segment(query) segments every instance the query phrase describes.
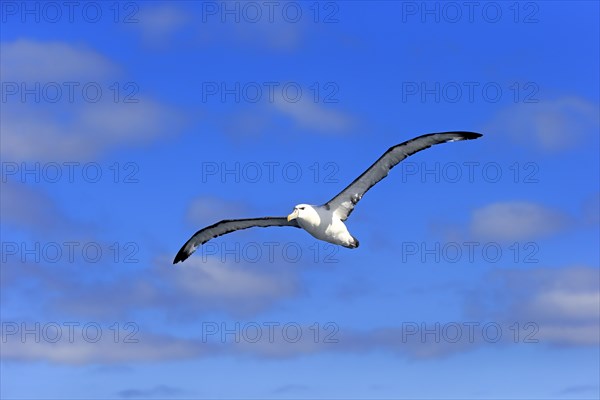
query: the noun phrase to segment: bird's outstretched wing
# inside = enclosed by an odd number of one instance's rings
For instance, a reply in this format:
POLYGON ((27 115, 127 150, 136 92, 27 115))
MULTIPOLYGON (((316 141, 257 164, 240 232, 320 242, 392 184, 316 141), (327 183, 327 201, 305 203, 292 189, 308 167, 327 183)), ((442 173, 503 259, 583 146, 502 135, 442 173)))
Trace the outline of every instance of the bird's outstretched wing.
POLYGON ((390 148, 372 165, 341 192, 323 206, 335 212, 333 213, 343 221, 345 221, 351 213, 358 202, 368 190, 381 180, 386 177, 391 169, 404 159, 413 154, 437 144, 455 141, 475 139, 483 135, 478 133, 470 132, 457 131, 453 132, 432 133, 420 136, 390 148))
POLYGON ((255 227, 286 226, 299 227, 296 220, 289 221, 284 217, 264 217, 262 218, 228 220, 224 220, 202 229, 195 233, 183 246, 179 251, 174 259, 173 264, 186 260, 199 246, 216 237, 239 230, 255 227))

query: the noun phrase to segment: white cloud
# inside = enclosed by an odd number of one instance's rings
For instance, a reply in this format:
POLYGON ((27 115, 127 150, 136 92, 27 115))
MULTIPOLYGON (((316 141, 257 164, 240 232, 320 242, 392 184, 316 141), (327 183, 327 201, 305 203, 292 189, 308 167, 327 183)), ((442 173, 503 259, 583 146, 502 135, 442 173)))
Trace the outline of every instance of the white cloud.
POLYGON ((600 316, 600 291, 587 291, 585 292, 561 289, 552 289, 538 294, 532 299, 531 307, 538 315, 542 313, 549 317, 557 318, 590 319, 600 316))
POLYGON ((63 118, 57 113, 52 113, 38 107, 20 106, 12 107, 6 106, 1 113, 0 129, 2 130, 1 153, 5 160, 18 161, 76 161, 94 159, 106 151, 123 146, 149 142, 162 135, 171 134, 179 126, 181 119, 175 111, 149 99, 140 99, 139 103, 119 103, 107 102, 92 104, 86 103, 72 107, 67 118, 63 118))
POLYGON ((290 98, 284 98, 284 92, 277 91, 272 103, 275 110, 289 118, 302 128, 314 130, 319 132, 333 134, 346 132, 351 129, 354 124, 353 118, 337 110, 327 107, 320 103, 315 102, 308 89, 302 88, 302 94, 296 102, 296 95, 290 98))
POLYGON ((42 191, 31 187, 27 185, 7 181, 0 183, 0 214, 2 217, 2 222, 13 224, 17 227, 43 231, 46 233, 50 230, 54 231, 67 228, 73 228, 73 222, 69 220, 59 208, 55 201, 42 191))
POLYGON ((520 103, 499 112, 498 114, 486 129, 487 132, 503 137, 507 136, 522 144, 533 144, 546 151, 562 151, 574 147, 594 138, 597 134, 600 124, 600 116, 598 105, 579 97, 568 96, 552 100, 546 100, 535 103, 520 103))
POLYGON ((6 265, 2 270, 2 294, 6 296, 16 294, 27 297, 43 308, 45 316, 69 316, 81 318, 103 319, 116 317, 131 318, 139 312, 152 312, 167 319, 195 320, 201 314, 222 312, 238 316, 254 315, 298 294, 300 286, 295 270, 279 268, 278 260, 255 263, 244 261, 236 262, 227 260, 223 262, 218 257, 197 254, 182 264, 172 267, 172 255, 163 257, 151 268, 129 272, 120 270, 115 264, 101 263, 96 271, 110 277, 105 280, 82 283, 82 277, 89 278, 91 270, 78 268, 80 264, 74 263, 69 267, 56 269, 54 264, 43 263, 6 265))
POLYGON ((36 79, 42 87, 52 81, 61 88, 58 96, 53 91, 51 95, 44 95, 42 90, 38 91, 38 100, 28 97, 26 102, 21 101, 20 95, 9 97, 0 110, 0 127, 2 134, 0 141, 0 153, 5 161, 76 161, 93 159, 114 148, 149 142, 163 135, 175 132, 183 119, 180 113, 156 101, 134 92, 133 97, 128 99, 138 102, 125 102, 124 94, 131 94, 130 87, 121 91, 118 101, 114 98, 116 66, 104 57, 90 50, 59 42, 36 42, 19 40, 2 44, 7 48, 8 57, 3 54, 3 60, 2 73, 6 73, 9 79, 36 79), (90 93, 81 89, 91 83, 96 88, 90 93), (65 82, 75 82, 73 94, 65 82), (58 98, 55 103, 48 98, 58 98), (51 65, 46 69, 39 66, 51 65), (95 96, 93 102, 88 96, 95 96))
POLYGON ((234 2, 218 2, 204 8, 191 3, 179 2, 180 4, 142 5, 136 17, 138 22, 130 26, 139 32, 143 41, 150 45, 165 46, 183 43, 188 46, 213 46, 253 48, 287 52, 299 49, 307 35, 319 28, 314 24, 310 24, 311 17, 307 15, 308 9, 298 11, 305 16, 296 22, 286 20, 280 7, 273 13, 261 3, 251 3, 247 8, 244 3, 234 2))
MULTIPOLYGON (((515 344, 513 333, 501 335, 498 342, 492 342, 482 332, 488 322, 497 324, 505 332, 513 332, 516 322, 522 328, 520 341, 535 340, 542 345, 555 347, 572 346, 587 347, 600 345, 600 306, 599 269, 590 267, 568 267, 564 268, 509 269, 497 269, 490 274, 483 288, 465 300, 482 306, 477 315, 472 315, 461 321, 406 321, 399 325, 360 331, 334 325, 322 325, 320 339, 315 341, 314 330, 308 324, 292 319, 262 321, 250 321, 256 327, 245 332, 242 340, 236 341, 231 334, 224 341, 219 330, 223 322, 231 329, 237 321, 207 320, 217 327, 216 334, 204 337, 199 329, 194 336, 187 338, 149 333, 142 327, 134 337, 139 343, 114 342, 111 331, 106 330, 98 344, 83 340, 81 326, 76 328, 75 341, 70 343, 66 334, 57 344, 46 341, 21 340, 20 333, 9 335, 9 329, 4 329, 2 360, 37 361, 70 364, 100 364, 154 362, 222 356, 269 358, 293 358, 325 353, 360 354, 371 352, 384 352, 411 359, 443 358, 485 347, 503 348, 515 344), (423 336, 425 329, 439 334, 442 339, 438 341, 432 333, 423 336), (474 328, 473 336, 466 332, 474 328)), ((261 298, 271 301, 289 293, 290 287, 272 274, 245 270, 246 266, 232 266, 212 261, 204 264, 190 259, 190 264, 155 276, 156 294, 143 300, 127 297, 128 290, 114 285, 106 293, 96 292, 96 303, 100 297, 113 308, 111 318, 117 315, 114 306, 119 304, 139 309, 144 306, 161 304, 170 315, 186 308, 200 310, 204 302, 214 313, 221 301, 229 301, 231 307, 245 307, 261 298)), ((238 321, 240 327, 246 326, 246 321, 238 321)), ((199 320, 196 312, 193 320, 199 320)))
POLYGON ((600 222, 600 193, 596 193, 589 196, 584 200, 582 207, 583 220, 584 224, 593 224, 598 225, 600 222))
MULTIPOLYGON (((23 339, 20 331, 22 325, 17 324, 18 333, 9 334, 3 329, 2 361, 45 361, 55 363, 74 365, 149 362, 192 358, 197 357, 208 350, 208 346, 204 346, 198 341, 179 339, 169 336, 148 335, 141 332, 133 334, 126 339, 121 336, 115 341, 114 331, 109 330, 96 323, 100 327, 101 331, 92 326, 84 332, 82 328, 89 322, 83 323, 70 329, 68 325, 53 322, 39 323, 38 340, 31 334, 23 339), (59 332, 61 336, 56 339, 55 332, 59 332), (58 326, 60 330, 53 327, 58 326)), ((34 322, 24 325, 35 332, 34 322)), ((133 330, 126 333, 131 334, 133 330)))
POLYGON ((592 323, 578 324, 567 324, 561 325, 549 324, 545 324, 540 327, 539 334, 536 335, 541 343, 550 343, 561 346, 596 346, 600 345, 600 329, 597 322, 590 322, 592 323))
POLYGON ((164 4, 157 6, 145 4, 140 8, 137 17, 139 21, 132 26, 140 30, 143 40, 150 44, 156 44, 161 45, 169 43, 171 36, 187 25, 191 19, 189 14, 185 12, 182 8, 176 7, 170 4, 164 4))
POLYGON ((272 22, 268 22, 268 18, 262 18, 256 23, 246 22, 236 23, 231 31, 230 41, 237 42, 249 46, 259 46, 280 51, 288 51, 298 49, 305 39, 306 33, 306 25, 300 23, 292 23, 276 19, 272 22))
POLYGON ((119 397, 124 398, 140 398, 144 399, 153 398, 169 398, 180 397, 186 393, 179 388, 173 387, 166 385, 158 385, 151 388, 143 389, 128 389, 122 390, 117 393, 119 397))
POLYGON ((471 233, 476 236, 496 240, 518 240, 529 239, 558 232, 566 226, 569 218, 560 212, 535 203, 513 201, 494 203, 473 211, 470 227, 471 233))
POLYGON ((296 291, 296 286, 290 275, 262 272, 248 266, 229 263, 222 263, 213 258, 207 262, 198 257, 188 259, 185 266, 169 271, 169 279, 174 290, 181 295, 187 297, 193 301, 204 301, 208 304, 219 305, 232 309, 259 309, 281 298, 288 296, 296 291))
POLYGON ((359 123, 358 119, 341 110, 333 105, 314 101, 313 94, 309 88, 298 85, 301 91, 301 96, 297 96, 293 89, 289 89, 289 98, 285 98, 283 86, 287 84, 282 82, 273 92, 272 98, 264 91, 261 101, 256 104, 237 106, 220 115, 215 115, 223 132, 238 140, 254 139, 268 132, 280 133, 282 129, 301 132, 305 134, 340 135, 351 133, 359 123))
POLYGON ((85 47, 77 46, 62 42, 44 42, 25 39, 19 39, 12 42, 2 42, 0 48, 0 73, 4 82, 11 81, 41 81, 45 82, 60 81, 79 81, 83 79, 93 80, 102 79, 117 73, 119 69, 114 63, 102 55, 85 47))
POLYGON ((530 328, 529 333, 533 333, 534 338, 547 345, 564 346, 597 346, 600 342, 600 269, 582 266, 571 266, 560 268, 552 268, 542 267, 528 270, 512 269, 495 271, 489 275, 485 290, 468 299, 469 303, 481 306, 479 318, 484 315, 509 324, 516 322, 523 323, 532 322, 539 330, 533 332, 530 328), (483 305, 493 303, 493 309, 488 309, 483 305), (490 303, 486 300, 494 300, 490 303))
MULTIPOLYGON (((318 29, 317 24, 310 24, 310 18, 302 18, 298 21, 291 21, 286 19, 283 14, 281 8, 272 13, 261 2, 248 6, 249 12, 242 11, 245 7, 244 3, 232 2, 219 2, 217 12, 193 11, 196 24, 198 37, 203 44, 215 46, 239 47, 282 52, 297 51, 305 41, 308 35, 318 29), (230 12, 237 8, 238 12, 230 12), (253 13, 253 9, 258 12, 253 13), (229 13, 224 11, 228 9, 229 13)), ((299 11, 306 17, 309 10, 305 9, 299 11)))

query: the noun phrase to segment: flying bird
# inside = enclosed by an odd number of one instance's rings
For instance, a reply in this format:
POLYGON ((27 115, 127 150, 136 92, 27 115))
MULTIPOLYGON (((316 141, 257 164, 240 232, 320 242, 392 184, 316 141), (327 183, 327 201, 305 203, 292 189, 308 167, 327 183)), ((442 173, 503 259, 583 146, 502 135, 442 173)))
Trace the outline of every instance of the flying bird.
POLYGON ((331 243, 353 249, 359 247, 359 241, 350 234, 344 222, 350 215, 356 205, 370 188, 387 176, 391 169, 403 160, 413 154, 437 144, 479 138, 481 134, 472 132, 457 131, 428 134, 423 135, 389 148, 381 157, 341 192, 323 205, 298 204, 287 217, 269 217, 229 220, 223 220, 198 231, 184 244, 175 257, 173 264, 186 260, 199 246, 216 237, 239 230, 256 227, 284 226, 302 228, 316 238, 331 243))

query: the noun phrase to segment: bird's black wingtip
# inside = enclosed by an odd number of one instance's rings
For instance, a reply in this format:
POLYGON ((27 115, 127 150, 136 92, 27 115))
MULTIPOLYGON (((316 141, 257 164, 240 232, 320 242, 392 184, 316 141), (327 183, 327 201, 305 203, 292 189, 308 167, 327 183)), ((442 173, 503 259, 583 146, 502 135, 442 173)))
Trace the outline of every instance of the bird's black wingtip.
POLYGON ((173 264, 177 264, 177 263, 185 261, 189 256, 190 255, 186 254, 183 250, 180 250, 175 257, 173 261, 173 264))
POLYGON ((468 140, 476 139, 483 136, 483 134, 475 132, 468 132, 464 131, 466 132, 460 132, 463 137, 468 140))

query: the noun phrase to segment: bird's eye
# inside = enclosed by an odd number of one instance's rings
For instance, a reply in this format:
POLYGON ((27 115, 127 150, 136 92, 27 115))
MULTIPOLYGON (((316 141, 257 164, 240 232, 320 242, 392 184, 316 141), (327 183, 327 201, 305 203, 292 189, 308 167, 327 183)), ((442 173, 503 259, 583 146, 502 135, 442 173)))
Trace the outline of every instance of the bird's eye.
POLYGON ((303 207, 299 208, 299 210, 304 210, 305 208, 306 207, 303 207))

